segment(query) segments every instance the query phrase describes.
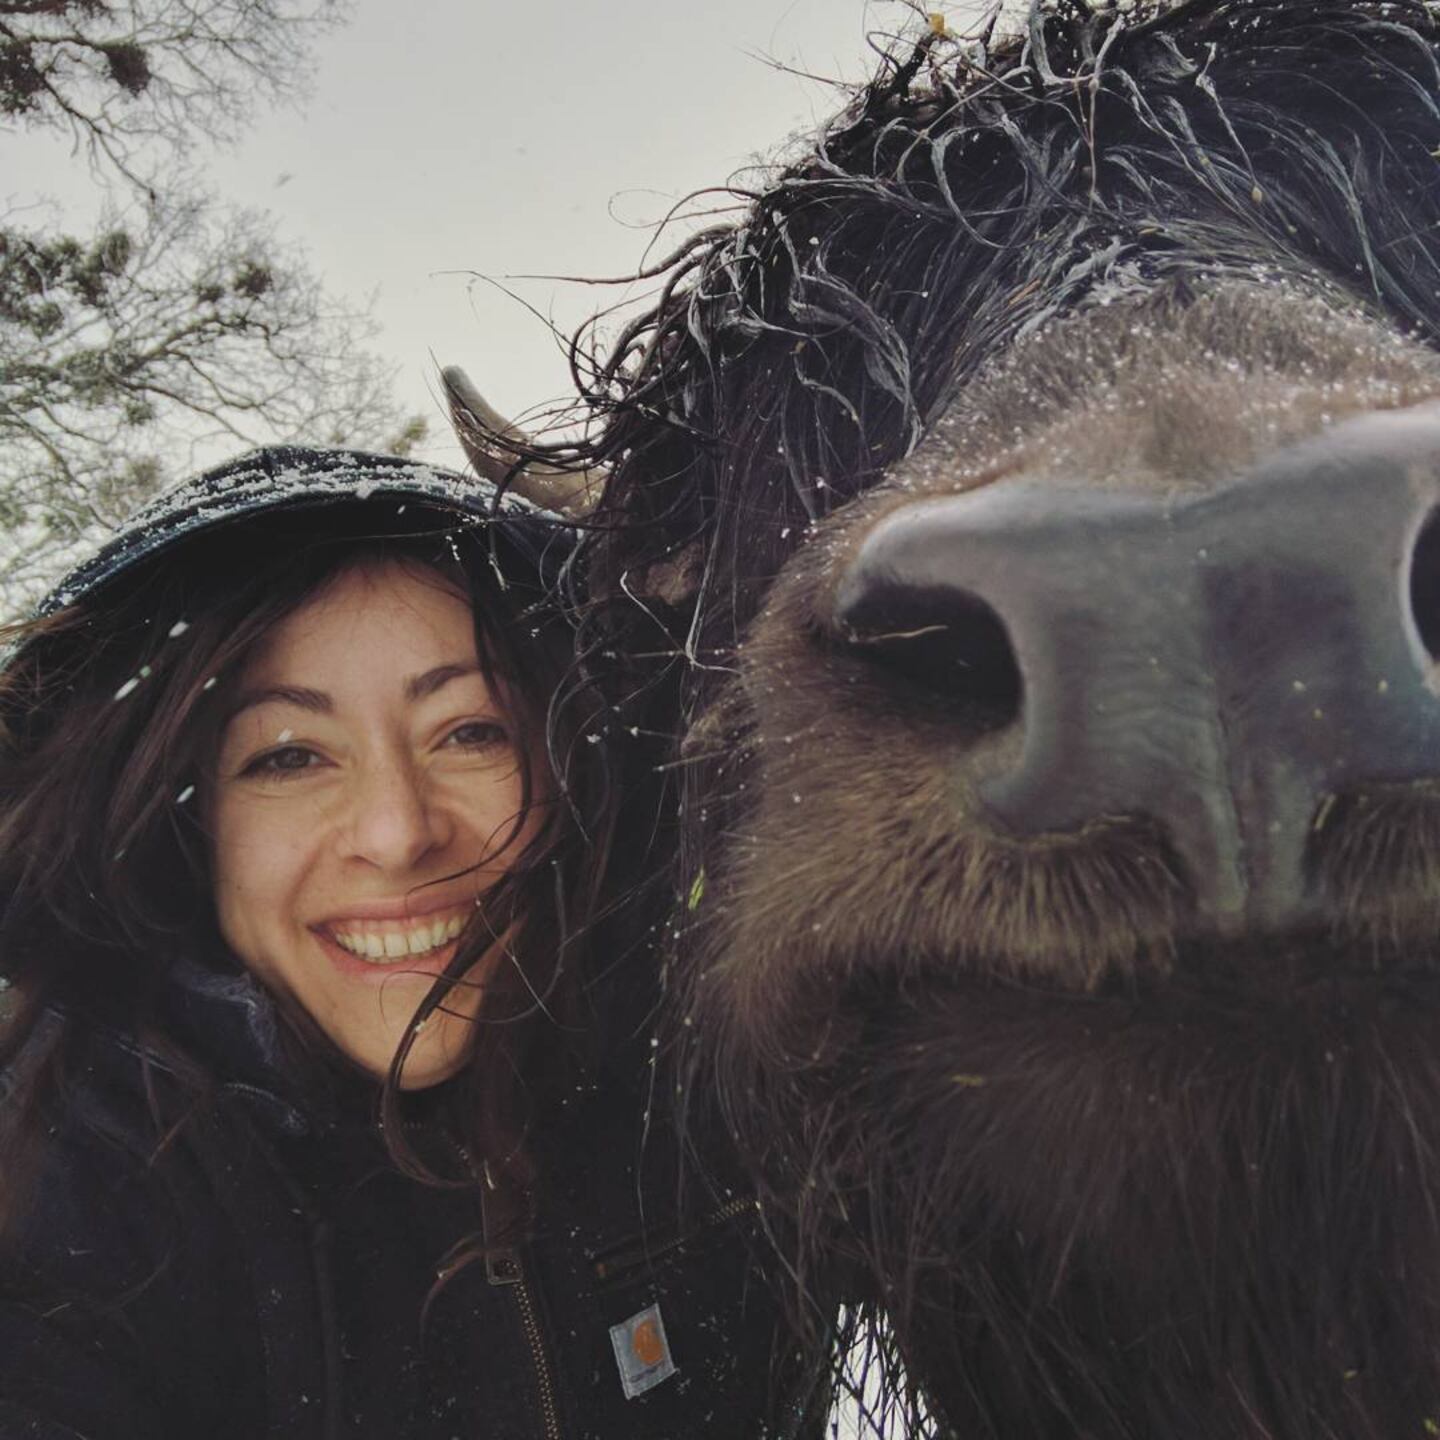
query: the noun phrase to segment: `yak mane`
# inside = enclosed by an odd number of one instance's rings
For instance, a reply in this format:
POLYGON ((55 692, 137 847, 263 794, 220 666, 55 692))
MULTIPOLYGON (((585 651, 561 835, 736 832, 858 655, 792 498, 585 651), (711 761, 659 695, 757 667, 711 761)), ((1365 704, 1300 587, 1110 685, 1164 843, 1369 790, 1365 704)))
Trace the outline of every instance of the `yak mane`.
POLYGON ((1429 344, 1440 329, 1440 161, 1440 5, 1418 0, 1182 0, 1165 7, 1037 0, 1020 32, 1001 41, 929 34, 884 56, 880 73, 798 159, 753 193, 737 223, 703 230, 654 272, 664 278, 658 303, 626 328, 606 358, 589 361, 584 393, 597 420, 587 441, 541 451, 548 460, 609 467, 597 588, 618 598, 597 614, 632 640, 620 653, 652 656, 691 663, 699 698, 711 693, 707 664, 728 655, 766 586, 808 525, 850 500, 914 447, 956 386, 1049 319, 1145 290, 1226 274, 1285 274, 1330 286, 1429 344), (686 580, 683 606, 664 605, 679 569, 686 580), (648 587, 663 592, 654 605, 633 598, 648 587))

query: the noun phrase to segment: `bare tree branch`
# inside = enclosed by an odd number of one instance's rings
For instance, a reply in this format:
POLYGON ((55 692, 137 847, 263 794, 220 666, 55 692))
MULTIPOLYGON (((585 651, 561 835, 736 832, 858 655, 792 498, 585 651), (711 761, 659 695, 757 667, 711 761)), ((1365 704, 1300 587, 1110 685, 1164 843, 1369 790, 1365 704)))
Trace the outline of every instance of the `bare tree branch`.
POLYGON ((424 422, 399 416, 390 395, 390 371, 364 348, 374 329, 366 314, 337 303, 261 217, 224 211, 187 181, 187 158, 199 143, 231 139, 259 105, 297 97, 308 79, 311 42, 345 15, 344 0, 0 0, 0 129, 59 131, 89 156, 98 181, 119 181, 128 201, 110 207, 92 235, 67 234, 30 205, 0 215, 0 616, 24 608, 79 548, 104 533, 148 494, 217 449, 286 441, 405 448, 424 438, 424 422))
POLYGON ((336 304, 298 257, 277 243, 265 222, 249 214, 215 216, 201 197, 173 197, 111 217, 88 239, 24 229, 0 216, 0 531, 0 611, 32 598, 30 577, 49 578, 70 553, 122 518, 139 500, 223 441, 226 449, 282 441, 396 447, 409 432, 390 395, 390 373, 364 349, 372 328, 366 316, 336 304))
POLYGON ((200 142, 233 141, 258 107, 297 98, 310 82, 312 45, 320 35, 346 18, 348 0, 132 0, 107 5, 95 0, 0 0, 0 133, 6 128, 48 129, 68 135, 98 167, 148 191, 140 160, 172 166, 200 142))

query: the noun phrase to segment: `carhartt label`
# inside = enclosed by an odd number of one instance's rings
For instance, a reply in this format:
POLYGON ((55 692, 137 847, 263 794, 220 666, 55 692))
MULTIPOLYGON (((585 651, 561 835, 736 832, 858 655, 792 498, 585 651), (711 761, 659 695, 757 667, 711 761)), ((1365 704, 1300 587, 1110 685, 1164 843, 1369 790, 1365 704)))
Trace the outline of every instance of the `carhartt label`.
POLYGON ((658 1303, 610 1328, 610 1335, 626 1397, 632 1399, 650 1390, 674 1374, 677 1368, 671 1355, 658 1303))

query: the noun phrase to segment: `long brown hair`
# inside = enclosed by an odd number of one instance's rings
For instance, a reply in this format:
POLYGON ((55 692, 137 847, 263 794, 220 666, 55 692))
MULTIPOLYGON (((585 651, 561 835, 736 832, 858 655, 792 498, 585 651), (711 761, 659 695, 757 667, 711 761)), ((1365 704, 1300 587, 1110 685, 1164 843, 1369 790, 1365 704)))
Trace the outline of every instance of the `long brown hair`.
MULTIPOLYGON (((0 1221, 48 1108, 63 1095, 67 1056, 84 1036, 102 1028, 133 1036, 179 1080, 185 1114, 199 1110, 220 1076, 165 1029, 160 1003, 170 969, 180 958, 239 971, 215 931, 206 827, 199 800, 223 719, 227 684, 276 624, 341 571, 370 557, 424 566, 470 598, 480 662, 519 736, 545 736, 545 746, 521 746, 523 809, 540 808, 541 823, 462 940, 455 960, 416 1014, 419 1025, 496 935, 517 922, 511 960, 490 978, 468 1065, 448 1089, 458 1152, 493 1179, 529 1173, 524 1138, 537 1095, 567 1069, 585 1020, 584 938, 596 913, 608 843, 602 751, 575 743, 586 705, 564 686, 574 656, 570 626, 538 576, 513 562, 503 536, 422 505, 397 505, 393 499, 250 517, 191 538, 42 620, 16 627, 0 686, 0 965, 8 1018, 0 1029, 0 1072, 11 1075, 0 1153, 0 1221)), ((309 1019, 280 1003, 289 1045, 305 1059, 341 1069, 345 1063, 309 1019)), ((405 1145, 403 1125, 385 1125, 399 1163, 427 1178, 439 1180, 405 1145)), ((380 1093, 394 1116, 408 1036, 380 1093)), ((177 1122, 157 1113, 157 1140, 177 1122)))

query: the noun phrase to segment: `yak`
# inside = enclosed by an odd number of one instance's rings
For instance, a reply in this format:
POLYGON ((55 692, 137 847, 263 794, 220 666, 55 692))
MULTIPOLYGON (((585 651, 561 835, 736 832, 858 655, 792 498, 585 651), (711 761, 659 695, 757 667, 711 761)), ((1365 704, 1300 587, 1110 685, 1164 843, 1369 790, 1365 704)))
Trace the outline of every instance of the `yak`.
POLYGON ((739 218, 707 227, 655 268, 659 295, 581 378, 595 417, 586 437, 514 452, 565 469, 607 467, 588 543, 582 654, 613 695, 612 736, 673 736, 652 826, 655 886, 666 895, 668 1073, 693 1117, 713 1109, 740 1148, 816 1352, 834 1345, 836 1306, 882 1316, 937 1431, 968 1440, 1394 1440, 1440 1434, 1440 6, 1425 0, 1033 0, 963 35, 927 16, 819 133, 743 196, 739 218))

